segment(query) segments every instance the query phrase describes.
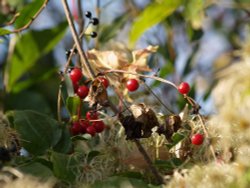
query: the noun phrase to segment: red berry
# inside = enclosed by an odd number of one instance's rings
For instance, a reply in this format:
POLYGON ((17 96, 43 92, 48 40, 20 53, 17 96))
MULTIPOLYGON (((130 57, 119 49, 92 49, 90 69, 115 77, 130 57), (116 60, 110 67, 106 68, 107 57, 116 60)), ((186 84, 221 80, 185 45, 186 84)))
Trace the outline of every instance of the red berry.
POLYGON ((92 125, 95 129, 97 133, 98 133, 102 132, 105 128, 105 123, 104 125, 103 121, 94 121, 92 124, 92 125))
POLYGON ((137 90, 139 88, 139 84, 137 80, 135 79, 129 79, 126 84, 127 89, 132 92, 133 91, 137 90))
POLYGON ((107 88, 109 85, 109 81, 104 77, 99 77, 98 79, 102 82, 105 88, 107 88))
POLYGON ((201 145, 203 143, 204 137, 202 134, 194 134, 191 139, 192 143, 192 144, 197 145, 201 145))
POLYGON ((70 77, 72 81, 73 85, 77 84, 79 81, 83 76, 80 68, 76 68, 72 69, 70 73, 70 77))
POLYGON ((79 86, 77 90, 77 95, 82 99, 83 99, 88 95, 89 89, 87 86, 83 85, 81 86, 79 86))
POLYGON ((94 111, 88 111, 86 114, 86 118, 89 120, 94 120, 98 119, 98 113, 94 111))
POLYGON ((88 121, 84 119, 80 119, 80 123, 82 130, 81 134, 82 133, 86 133, 87 128, 90 126, 89 121, 88 121))
POLYGON ((186 82, 182 82, 178 87, 178 91, 182 94, 186 94, 190 91, 190 87, 188 83, 186 82))
POLYGON ((71 127, 70 130, 71 134, 75 136, 76 135, 80 134, 82 132, 82 128, 79 122, 74 122, 71 127))
POLYGON ((92 137, 95 136, 96 132, 96 131, 95 127, 91 126, 89 126, 88 128, 87 126, 86 133, 87 133, 91 135, 92 137))

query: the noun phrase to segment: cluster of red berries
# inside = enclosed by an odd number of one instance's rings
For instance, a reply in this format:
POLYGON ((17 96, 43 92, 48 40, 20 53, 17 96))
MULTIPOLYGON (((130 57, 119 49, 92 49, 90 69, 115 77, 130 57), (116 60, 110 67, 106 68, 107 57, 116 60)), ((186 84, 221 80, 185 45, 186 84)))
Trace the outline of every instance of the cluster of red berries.
MULTIPOLYGON (((87 86, 83 84, 81 84, 81 79, 82 81, 83 76, 82 72, 80 68, 73 68, 72 70, 71 68, 69 75, 70 73, 70 78, 72 82, 74 90, 75 93, 82 99, 83 99, 88 95, 89 91, 89 90, 88 86, 87 86)), ((98 77, 98 79, 102 82, 106 89, 109 85, 109 81, 104 77, 98 77)))
POLYGON ((88 111, 86 114, 86 119, 81 119, 78 121, 73 122, 70 130, 72 135, 76 135, 88 133, 89 134, 93 137, 96 133, 100 133, 105 129, 105 125, 103 121, 99 120, 98 119, 98 113, 93 111, 88 111))

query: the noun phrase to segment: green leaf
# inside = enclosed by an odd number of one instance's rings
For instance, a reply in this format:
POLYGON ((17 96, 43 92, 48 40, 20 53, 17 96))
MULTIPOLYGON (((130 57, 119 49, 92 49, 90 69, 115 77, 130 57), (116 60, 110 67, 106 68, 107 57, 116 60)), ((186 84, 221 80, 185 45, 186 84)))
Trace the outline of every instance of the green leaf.
POLYGON ((33 18, 34 16, 43 5, 43 4, 45 0, 35 0, 31 3, 30 3, 25 6, 24 7, 20 12, 20 16, 18 16, 14 24, 15 26, 15 28, 20 28, 24 26, 30 22, 33 18))
POLYGON ((68 97, 66 101, 66 106, 68 110, 72 116, 75 115, 77 115, 78 111, 78 109, 81 103, 81 99, 77 96, 72 96, 74 97, 68 97))
POLYGON ((173 134, 171 138, 173 142, 169 144, 167 144, 167 146, 169 149, 173 147, 185 138, 185 135, 178 132, 177 132, 173 134))
POLYGON ((155 166, 161 169, 169 171, 170 169, 170 171, 176 168, 182 164, 183 163, 182 160, 181 160, 177 158, 173 158, 169 160, 156 160, 154 163, 155 166))
POLYGON ((14 127, 17 131, 20 136, 21 144, 27 151, 35 155, 41 155, 45 153, 47 149, 48 149, 56 145, 60 139, 62 134, 62 130, 60 129, 57 121, 43 114, 41 114, 37 112, 29 110, 24 110, 26 111, 14 111, 13 115, 14 119, 14 127))
POLYGON ((68 151, 70 150, 72 145, 71 136, 69 130, 67 126, 63 126, 61 127, 62 129, 62 134, 61 138, 58 143, 54 146, 53 150, 57 152, 64 153, 70 152, 68 151))
POLYGON ((11 32, 11 31, 1 28, 0 29, 0 36, 10 34, 11 32))
POLYGON ((56 27, 52 29, 48 29, 40 31, 32 31, 28 32, 21 36, 17 42, 15 47, 14 52, 7 64, 5 72, 8 76, 7 85, 7 91, 11 90, 19 79, 29 70, 34 66, 38 59, 53 49, 57 43, 61 40, 64 35, 67 25, 65 21, 56 27))
POLYGON ((72 95, 73 97, 75 93, 74 90, 73 84, 71 80, 69 75, 67 74, 64 75, 65 80, 65 84, 68 96, 72 97, 72 95))
POLYGON ((32 162, 27 164, 26 164, 22 166, 19 166, 18 169, 22 172, 26 174, 31 174, 29 175, 35 176, 41 178, 43 179, 41 180, 48 180, 48 178, 52 178, 53 176, 53 172, 46 166, 40 163, 36 162, 32 162))
POLYGON ((127 20, 128 16, 127 14, 124 14, 120 16, 115 19, 112 23, 112 24, 105 26, 102 27, 99 33, 100 33, 99 37, 98 38, 101 43, 104 43, 115 37, 119 31, 119 29, 121 29, 125 24, 127 20))
POLYGON ((5 108, 7 108, 4 110, 32 110, 47 114, 51 114, 51 110, 49 105, 44 96, 37 92, 28 91, 24 91, 22 92, 18 92, 20 93, 6 95, 6 97, 4 101, 5 108), (27 100, 19 100, 21 99, 29 99, 27 100))
POLYGON ((138 17, 133 24, 131 28, 130 37, 129 35, 130 45, 134 45, 135 43, 142 34, 149 28, 162 21, 167 17, 173 13, 173 11, 181 5, 183 0, 164 0, 160 1, 156 1, 152 3, 148 6, 146 8, 138 17))
POLYGON ((76 177, 76 173, 78 165, 79 165, 76 159, 72 156, 59 153, 53 152, 51 158, 53 165, 53 171, 55 176, 60 179, 67 182, 72 182, 74 181, 76 177))
POLYGON ((204 13, 204 0, 190 0, 186 2, 185 9, 184 16, 185 14, 185 19, 191 22, 192 27, 195 29, 200 29, 202 25, 203 20, 205 16, 204 13))

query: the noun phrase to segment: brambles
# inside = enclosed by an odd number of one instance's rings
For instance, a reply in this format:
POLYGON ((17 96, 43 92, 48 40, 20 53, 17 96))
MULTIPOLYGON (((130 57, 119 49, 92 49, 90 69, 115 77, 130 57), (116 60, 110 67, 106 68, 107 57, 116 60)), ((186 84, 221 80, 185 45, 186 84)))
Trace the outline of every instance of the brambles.
POLYGON ((186 82, 182 82, 178 87, 178 91, 182 94, 188 94, 190 90, 190 87, 188 83, 186 82))
POLYGON ((203 135, 198 133, 199 134, 194 134, 191 139, 193 145, 201 145, 203 143, 204 137, 203 135))
POLYGON ((135 79, 129 79, 126 83, 126 88, 131 92, 136 91, 139 87, 139 82, 135 79))

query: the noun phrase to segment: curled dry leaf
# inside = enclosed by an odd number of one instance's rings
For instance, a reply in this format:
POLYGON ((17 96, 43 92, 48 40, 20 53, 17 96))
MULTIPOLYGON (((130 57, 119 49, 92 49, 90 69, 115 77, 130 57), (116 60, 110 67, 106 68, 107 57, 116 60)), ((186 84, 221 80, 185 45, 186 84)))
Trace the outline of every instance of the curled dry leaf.
POLYGON ((178 131, 181 127, 182 121, 179 115, 170 115, 166 118, 165 125, 159 127, 157 131, 160 135, 161 134, 165 135, 166 139, 170 142, 172 142, 172 139, 171 138, 174 133, 178 131))
POLYGON ((124 117, 122 116, 119 118, 122 124, 125 129, 126 139, 130 139, 147 138, 151 136, 152 132, 152 128, 156 126, 159 126, 159 123, 155 114, 153 110, 142 103, 138 104, 131 105, 129 109, 132 114, 124 117))
MULTIPOLYGON (((133 51, 130 55, 124 52, 118 51, 98 51, 94 49, 87 52, 87 56, 93 70, 96 75, 103 72, 110 70, 121 70, 128 71, 136 73, 143 72, 147 72, 151 71, 150 67, 147 64, 147 58, 151 53, 156 52, 156 51, 158 47, 156 46, 148 46, 147 48, 133 51), (131 57, 132 55, 132 59, 131 61, 131 57)), ((121 91, 124 90, 124 86, 120 83, 125 82, 130 78, 136 78, 136 76, 135 75, 127 74, 123 74, 113 73, 111 74, 107 74, 106 76, 108 79, 111 85, 112 85, 116 88, 119 88, 121 91)), ((87 71, 83 69, 84 75, 88 77, 89 76, 87 71)))
POLYGON ((105 87, 99 79, 95 79, 92 83, 90 88, 89 93, 85 100, 85 101, 89 102, 89 106, 91 107, 96 105, 98 104, 102 106, 107 106, 108 104, 108 97, 107 92, 105 87))

